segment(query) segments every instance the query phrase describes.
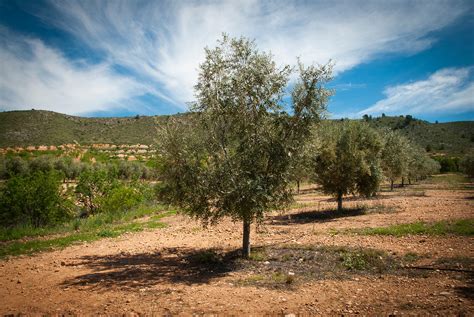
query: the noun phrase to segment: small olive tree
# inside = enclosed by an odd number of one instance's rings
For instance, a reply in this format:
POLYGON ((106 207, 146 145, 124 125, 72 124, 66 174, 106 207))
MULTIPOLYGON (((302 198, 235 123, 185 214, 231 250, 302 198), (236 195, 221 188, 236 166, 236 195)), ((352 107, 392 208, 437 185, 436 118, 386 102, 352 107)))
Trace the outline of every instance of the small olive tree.
POLYGON ((315 152, 313 155, 313 176, 315 181, 322 186, 324 192, 335 196, 338 204, 338 211, 342 211, 342 200, 344 195, 354 193, 358 193, 367 196, 372 196, 377 192, 381 179, 380 158, 382 147, 382 142, 377 132, 364 123, 355 121, 344 121, 339 123, 330 122, 321 126, 316 132, 315 143, 315 152))
POLYGON ((410 153, 408 140, 400 134, 391 130, 386 130, 382 133, 384 140, 384 146, 382 152, 382 168, 386 177, 390 180, 390 187, 393 192, 394 183, 395 179, 407 176, 409 169, 409 153, 410 153))
POLYGON ((440 164, 429 156, 424 148, 420 147, 417 143, 410 142, 408 145, 408 169, 407 174, 409 185, 412 181, 416 181, 424 179, 431 175, 439 172, 440 168, 440 164))
POLYGON ((254 43, 244 38, 232 39, 224 35, 218 46, 213 49, 205 48, 206 58, 201 66, 196 91, 197 102, 191 106, 192 115, 170 119, 160 132, 159 140, 161 189, 159 191, 161 198, 175 204, 192 216, 202 219, 204 223, 213 223, 225 215, 243 222, 243 257, 250 256, 250 226, 253 221, 262 219, 265 211, 288 203, 292 199, 290 166, 295 155, 308 136, 310 124, 320 117, 332 92, 323 87, 331 75, 331 65, 304 68, 300 63, 299 79, 292 92, 292 116, 284 111, 282 99, 291 73, 291 67, 278 68, 270 55, 258 52, 254 43))
POLYGON ((465 155, 461 162, 461 167, 462 171, 466 174, 471 178, 474 178, 474 151, 471 151, 471 152, 465 155))

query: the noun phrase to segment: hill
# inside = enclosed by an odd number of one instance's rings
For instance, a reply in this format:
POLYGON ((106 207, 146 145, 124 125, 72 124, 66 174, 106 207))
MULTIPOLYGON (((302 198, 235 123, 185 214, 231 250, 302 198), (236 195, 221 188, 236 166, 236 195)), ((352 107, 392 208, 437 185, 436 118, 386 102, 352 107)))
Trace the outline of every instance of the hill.
POLYGON ((155 130, 159 123, 166 119, 167 116, 142 116, 119 118, 88 118, 66 115, 49 111, 35 110, 27 111, 12 111, 0 113, 0 147, 36 145, 57 145, 77 142, 81 144, 103 143, 124 144, 149 144, 154 143, 155 130))
MULTIPOLYGON (((18 111, 0 112, 0 147, 36 145, 57 145, 77 142, 81 144, 106 143, 121 144, 152 144, 156 135, 155 129, 170 116, 140 116, 121 118, 88 118, 66 115, 49 111, 35 110, 27 111, 18 111)), ((385 116, 377 118, 365 117, 364 120, 374 127, 381 128, 385 127, 399 131, 422 146, 433 152, 459 155, 474 147, 474 122, 470 121, 463 122, 431 123, 408 116, 400 116, 394 117, 385 116)))
POLYGON ((389 128, 400 132, 424 148, 429 152, 442 153, 458 155, 462 155, 474 147, 474 121, 466 121, 439 123, 432 123, 414 118, 409 115, 405 116, 386 116, 375 118, 365 117, 365 120, 374 127, 379 128, 389 128))

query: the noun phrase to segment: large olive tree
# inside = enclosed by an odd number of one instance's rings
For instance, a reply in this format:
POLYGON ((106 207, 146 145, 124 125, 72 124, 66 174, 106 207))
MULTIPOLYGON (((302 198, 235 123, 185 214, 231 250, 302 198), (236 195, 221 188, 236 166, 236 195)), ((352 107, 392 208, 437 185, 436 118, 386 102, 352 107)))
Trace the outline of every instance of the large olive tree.
POLYGON ((371 196, 375 194, 378 189, 381 180, 382 172, 380 168, 380 159, 382 147, 382 141, 377 132, 365 123, 354 121, 344 121, 342 122, 328 122, 316 130, 316 135, 313 142, 315 142, 315 151, 313 154, 313 176, 315 181, 322 186, 324 192, 335 196, 338 204, 338 211, 342 211, 342 200, 344 195, 354 193, 358 193, 367 196, 371 196))
POLYGON ((291 114, 286 112, 283 99, 292 69, 288 65, 278 69, 271 55, 259 52, 253 42, 243 38, 234 39, 224 35, 215 49, 205 48, 206 57, 200 68, 198 83, 195 87, 197 100, 191 107, 191 114, 169 120, 159 133, 161 184, 160 194, 162 198, 179 206, 182 210, 206 223, 212 223, 226 215, 243 222, 243 256, 248 257, 250 253, 250 226, 253 221, 262 219, 266 210, 282 206, 291 201, 291 173, 292 160, 307 138, 310 125, 321 116, 332 93, 323 86, 331 77, 331 65, 304 68, 300 63, 299 78, 292 90, 291 114))

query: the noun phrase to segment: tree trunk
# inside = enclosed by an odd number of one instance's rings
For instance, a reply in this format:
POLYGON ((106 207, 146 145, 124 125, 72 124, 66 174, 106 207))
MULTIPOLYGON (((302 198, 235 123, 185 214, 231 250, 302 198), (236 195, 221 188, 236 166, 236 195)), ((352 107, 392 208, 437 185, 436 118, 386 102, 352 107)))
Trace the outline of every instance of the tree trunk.
POLYGON ((249 258, 251 249, 250 246, 250 221, 246 219, 244 219, 243 224, 243 239, 242 256, 245 258, 249 258))
POLYGON ((411 178, 408 178, 408 182, 410 186, 411 184, 411 178))
POLYGON ((300 180, 297 180, 297 194, 300 194, 300 180))
POLYGON ((404 180, 405 180, 403 176, 402 178, 401 187, 404 187, 405 183, 404 185, 404 180))
POLYGON ((394 182, 392 178, 391 181, 391 187, 390 185, 391 191, 393 191, 394 186, 394 182))
POLYGON ((337 207, 337 211, 340 211, 338 212, 342 211, 342 202, 343 194, 340 192, 339 191, 337 198, 337 203, 338 203, 337 207))

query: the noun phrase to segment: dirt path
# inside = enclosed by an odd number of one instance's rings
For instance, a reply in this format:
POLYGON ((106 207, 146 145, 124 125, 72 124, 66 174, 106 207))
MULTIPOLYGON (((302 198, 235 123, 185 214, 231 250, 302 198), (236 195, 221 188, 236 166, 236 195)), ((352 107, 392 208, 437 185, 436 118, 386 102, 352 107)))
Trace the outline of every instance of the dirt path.
MULTIPOLYGON (((202 229, 198 223, 183 216, 175 216, 164 219, 170 225, 163 229, 130 234, 27 257, 18 257, 0 262, 0 314, 153 314, 217 314, 235 315, 288 314, 319 315, 350 314, 376 315, 401 314, 472 315, 474 311, 473 291, 474 275, 463 272, 439 271, 373 273, 367 274, 359 272, 304 278, 294 273, 297 282, 291 284, 263 285, 251 283, 266 264, 259 263, 255 268, 207 268, 202 272, 202 266, 193 264, 193 259, 208 254, 201 252, 213 248, 225 253, 240 248, 241 225, 226 220, 209 229, 202 229)), ((449 236, 415 236, 401 237, 334 234, 337 230, 381 226, 418 221, 470 218, 474 217, 473 190, 421 190, 414 186, 403 192, 385 193, 377 200, 353 199, 345 203, 347 207, 365 207, 372 211, 368 214, 354 212, 337 218, 323 211, 327 208, 334 208, 335 202, 326 197, 313 193, 298 195, 298 202, 312 205, 286 212, 272 212, 265 220, 264 225, 252 231, 253 245, 278 247, 282 245, 363 247, 384 250, 391 256, 402 257, 408 254, 418 254, 418 265, 432 265, 444 260, 447 266, 466 269, 465 260, 474 257, 474 239, 469 237, 449 236)))

